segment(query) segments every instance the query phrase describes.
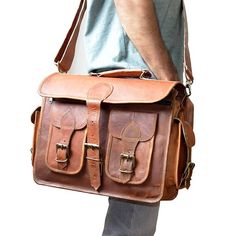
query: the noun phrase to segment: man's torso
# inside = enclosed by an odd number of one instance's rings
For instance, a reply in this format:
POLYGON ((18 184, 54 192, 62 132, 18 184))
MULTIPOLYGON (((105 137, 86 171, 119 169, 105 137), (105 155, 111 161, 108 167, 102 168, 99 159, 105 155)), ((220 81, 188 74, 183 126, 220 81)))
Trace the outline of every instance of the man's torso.
MULTIPOLYGON (((119 69, 123 68, 130 69, 137 68, 144 69, 148 69, 148 67, 138 52, 133 44, 129 39, 122 27, 119 20, 113 0, 88 0, 87 13, 87 19, 85 33, 85 43, 88 66, 88 72, 96 72, 114 69, 119 69)), ((154 0, 156 10, 161 31, 162 37, 175 65, 178 71, 179 76, 182 80, 183 64, 183 46, 184 36, 183 29, 182 6, 182 0, 154 0)))

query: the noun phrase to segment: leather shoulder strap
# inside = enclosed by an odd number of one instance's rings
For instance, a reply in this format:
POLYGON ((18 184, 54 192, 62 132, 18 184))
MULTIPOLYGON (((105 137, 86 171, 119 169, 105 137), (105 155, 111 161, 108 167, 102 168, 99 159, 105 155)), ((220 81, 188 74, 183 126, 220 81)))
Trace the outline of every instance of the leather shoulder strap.
POLYGON ((81 25, 84 14, 86 10, 87 4, 87 0, 81 0, 80 3, 79 7, 77 11, 71 26, 61 47, 54 60, 54 61, 57 66, 59 71, 62 72, 68 72, 72 64, 74 57, 76 45, 81 25))
MULTIPOLYGON (((76 44, 80 29, 83 17, 86 10, 87 4, 87 0, 81 0, 80 3, 79 7, 77 11, 71 27, 68 32, 66 37, 54 61, 58 67, 59 71, 62 72, 68 72, 72 64, 74 57, 76 44)), ((187 84, 192 84, 194 79, 192 73, 192 69, 189 49, 188 44, 188 28, 187 17, 185 8, 184 1, 182 0, 183 9, 184 27, 184 70, 187 84)))
POLYGON ((184 69, 186 81, 187 84, 190 85, 193 83, 194 79, 192 72, 192 68, 191 61, 190 52, 188 42, 188 25, 186 9, 185 7, 184 0, 182 0, 183 13, 184 27, 184 69))

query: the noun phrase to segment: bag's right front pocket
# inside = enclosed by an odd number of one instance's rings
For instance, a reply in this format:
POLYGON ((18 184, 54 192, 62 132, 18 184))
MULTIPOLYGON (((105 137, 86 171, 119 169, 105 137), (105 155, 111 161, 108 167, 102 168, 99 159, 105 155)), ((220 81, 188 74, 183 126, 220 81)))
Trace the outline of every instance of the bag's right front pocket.
POLYGON ((105 168, 107 176, 117 183, 141 184, 147 179, 149 172, 154 143, 155 134, 157 122, 157 114, 153 113, 134 111, 136 112, 130 111, 114 110, 110 112, 108 131, 108 142, 105 163, 105 168))

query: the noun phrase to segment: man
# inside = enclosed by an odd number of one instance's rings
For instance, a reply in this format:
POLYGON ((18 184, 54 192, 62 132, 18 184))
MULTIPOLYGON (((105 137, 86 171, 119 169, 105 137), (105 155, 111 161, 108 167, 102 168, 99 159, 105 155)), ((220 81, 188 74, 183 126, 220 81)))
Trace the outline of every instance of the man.
MULTIPOLYGON (((85 33, 86 51, 89 72, 97 72, 122 68, 129 69, 139 68, 140 69, 149 69, 153 74, 153 79, 170 80, 182 80, 183 66, 183 50, 184 40, 182 10, 182 0, 89 0, 87 8, 87 21, 85 33)), ((153 236, 155 232, 158 213, 159 208, 159 204, 153 205, 148 205, 109 198, 109 206, 104 227, 103 236, 153 236)))

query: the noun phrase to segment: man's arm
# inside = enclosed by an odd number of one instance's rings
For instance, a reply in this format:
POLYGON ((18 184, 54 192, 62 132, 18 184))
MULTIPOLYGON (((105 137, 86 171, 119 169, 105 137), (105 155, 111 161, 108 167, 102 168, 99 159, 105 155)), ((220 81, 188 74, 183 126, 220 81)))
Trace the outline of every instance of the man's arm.
POLYGON ((178 80, 178 75, 175 67, 162 39, 153 1, 154 0, 114 0, 116 7, 121 23, 123 27, 130 39, 132 41, 144 60, 155 75, 159 78, 163 80, 178 80))

